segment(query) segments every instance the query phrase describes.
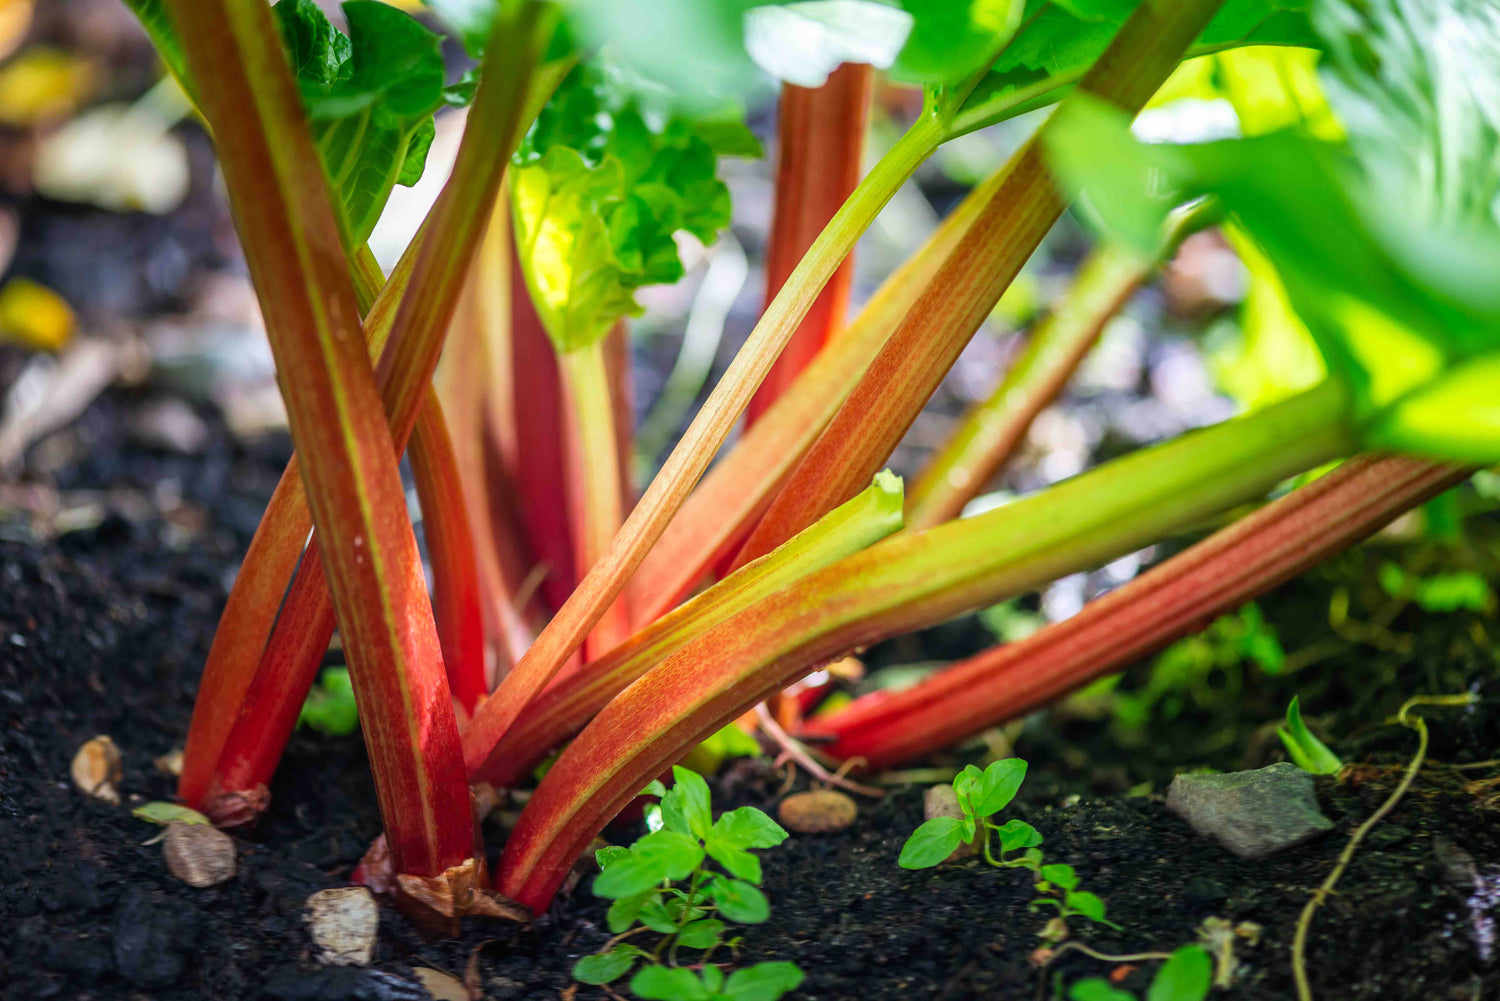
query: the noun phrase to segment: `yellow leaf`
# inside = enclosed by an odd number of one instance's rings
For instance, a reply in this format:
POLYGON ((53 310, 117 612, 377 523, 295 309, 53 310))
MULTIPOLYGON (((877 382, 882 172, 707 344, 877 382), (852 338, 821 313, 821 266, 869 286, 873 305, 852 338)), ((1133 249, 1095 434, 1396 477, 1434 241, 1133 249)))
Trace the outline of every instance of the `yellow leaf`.
POLYGON ((68 343, 76 326, 73 311, 59 295, 46 287, 25 278, 14 278, 0 288, 0 341, 9 341, 36 350, 57 351, 68 343))
POLYGON ((54 48, 36 47, 24 52, 0 70, 0 124, 16 127, 27 127, 65 117, 73 112, 93 91, 96 81, 95 69, 86 59, 54 48))

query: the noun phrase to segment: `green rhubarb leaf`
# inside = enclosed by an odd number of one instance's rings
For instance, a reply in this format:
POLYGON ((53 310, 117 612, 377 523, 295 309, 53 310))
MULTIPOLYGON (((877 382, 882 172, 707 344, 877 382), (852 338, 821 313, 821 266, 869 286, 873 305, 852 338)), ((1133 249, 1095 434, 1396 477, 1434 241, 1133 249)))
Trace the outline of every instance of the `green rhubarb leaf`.
POLYGON ((723 986, 722 995, 734 1001, 775 1001, 788 992, 796 989, 804 979, 802 971, 793 963, 785 961, 770 961, 732 972, 723 986))
POLYGON ((702 861, 703 849, 694 838, 673 831, 661 830, 645 835, 631 846, 628 858, 619 858, 597 876, 594 883, 594 895, 607 898, 617 898, 646 892, 669 880, 685 879, 702 861))
POLYGON ((958 847, 962 840, 961 825, 958 818, 948 817, 937 817, 926 821, 916 829, 903 846, 898 861, 900 867, 908 869, 920 869, 933 867, 947 859, 958 847))
POLYGON ((334 28, 313 0, 280 0, 274 8, 309 118, 311 129, 351 244, 360 245, 369 237, 395 183, 411 184, 420 178, 433 134, 432 114, 444 101, 444 65, 437 36, 407 14, 376 0, 349 0, 342 7, 350 29, 347 37, 334 28))
POLYGON ((892 78, 906 82, 937 86, 958 83, 985 69, 1011 38, 1020 22, 1026 6, 1025 0, 902 0, 901 6, 913 16, 912 30, 891 71, 892 78))
POLYGON ((741 152, 755 147, 752 136, 721 115, 699 122, 676 114, 652 123, 634 95, 600 70, 584 66, 570 74, 538 117, 517 153, 512 187, 517 244, 531 293, 551 340, 561 353, 596 344, 620 317, 641 313, 633 293, 642 286, 675 282, 684 273, 674 234, 683 230, 708 243, 729 220, 729 191, 716 176, 717 157, 723 150, 741 152))
MULTIPOLYGON (((1137 4, 1134 0, 1071 0, 1061 3, 1027 0, 1019 28, 966 100, 959 114, 964 132, 1058 100, 1097 59, 1137 4)), ((1314 46, 1318 44, 1307 13, 1311 0, 1227 0, 1188 53, 1194 55, 1253 45, 1287 45, 1314 46)))
POLYGON ((755 6, 744 15, 744 40, 746 49, 758 66, 777 79, 804 87, 822 86, 830 73, 844 63, 863 63, 885 70, 893 64, 912 32, 914 14, 875 0, 810 0, 803 2, 755 6))
POLYGON ((191 98, 194 92, 180 39, 165 8, 164 0, 124 0, 125 4, 135 14, 166 66, 191 98))
POLYGON ((1201 1001, 1208 996, 1212 985, 1213 963, 1210 954, 1198 945, 1188 945, 1176 950, 1158 972, 1146 994, 1146 1001, 1201 1001))

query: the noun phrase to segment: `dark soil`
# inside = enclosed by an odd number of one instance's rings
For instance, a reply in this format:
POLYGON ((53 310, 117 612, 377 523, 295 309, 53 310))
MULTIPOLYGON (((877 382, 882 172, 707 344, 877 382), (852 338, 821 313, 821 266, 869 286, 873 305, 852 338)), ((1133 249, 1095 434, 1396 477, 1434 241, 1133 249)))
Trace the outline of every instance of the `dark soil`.
MULTIPOLYGON (((154 513, 112 514, 91 528, 39 539, 16 520, 0 523, 0 981, 13 998, 423 998, 413 967, 441 968, 492 998, 604 997, 590 987, 571 992, 570 965, 606 941, 602 907, 583 886, 530 926, 472 920, 459 941, 425 943, 394 913, 385 916, 375 965, 368 969, 322 969, 313 964, 299 912, 310 892, 342 883, 379 826, 360 741, 298 733, 283 763, 264 824, 239 840, 238 875, 221 887, 194 890, 169 875, 159 847, 142 845, 156 830, 128 812, 142 801, 169 798, 173 783, 151 760, 182 743, 197 677, 233 567, 254 522, 234 509, 263 503, 284 452, 281 446, 253 454, 221 440, 191 460, 120 445, 115 459, 98 470, 71 469, 75 490, 152 482, 163 464, 189 485, 187 502, 216 513, 194 529, 154 513), (123 806, 85 797, 68 780, 69 761, 81 742, 108 733, 124 753, 123 806)), ((1261 943, 1240 947, 1233 998, 1291 997, 1289 951, 1296 917, 1353 830, 1388 793, 1415 741, 1408 730, 1372 725, 1412 691, 1457 691, 1495 673, 1493 659, 1465 616, 1396 618, 1393 623, 1416 644, 1408 655, 1338 652, 1296 684, 1247 680, 1235 699, 1245 710, 1218 715, 1237 737, 1217 750, 1198 747, 1211 710, 1190 703, 1127 753, 1104 724, 1056 713, 1010 731, 1033 773, 1013 811, 1043 832, 1048 860, 1072 863, 1123 931, 1074 921, 1075 935, 1105 953, 1168 950, 1189 942, 1208 916, 1260 924, 1261 943), (1174 767, 1241 764, 1257 721, 1275 718, 1290 691, 1312 691, 1322 713, 1353 706, 1357 678, 1370 678, 1360 741, 1335 745, 1378 762, 1343 785, 1320 779, 1320 801, 1338 828, 1320 840, 1258 862, 1240 861, 1166 812, 1160 793, 1174 767), (1151 781, 1151 795, 1095 794, 1151 781), (1397 671, 1397 663, 1423 663, 1431 673, 1397 671)), ((993 869, 975 861, 913 874, 895 866, 902 840, 921 820, 921 789, 909 786, 862 810, 855 827, 839 835, 797 836, 765 856, 772 922, 744 930, 743 961, 794 959, 808 974, 797 998, 1053 998, 1054 979, 1107 974, 1116 966, 1071 953, 1043 973, 1030 963, 1045 916, 1026 911, 1031 886, 1022 871, 993 869)), ((1493 885, 1500 876, 1500 841, 1489 784, 1495 769, 1431 769, 1362 849, 1312 927, 1309 969, 1318 998, 1475 998, 1495 996, 1493 885)), ((1452 763, 1491 756, 1500 719, 1489 702, 1471 710, 1433 712, 1434 758, 1452 763)), ((1323 615, 1328 588, 1312 578, 1266 601, 1267 614, 1290 631, 1323 615)), ((773 807, 781 779, 744 763, 722 785, 718 804, 773 807)), ((1121 984, 1142 994, 1154 964, 1142 963, 1121 984)), ((91 410, 93 420, 128 402, 111 395, 91 410)))

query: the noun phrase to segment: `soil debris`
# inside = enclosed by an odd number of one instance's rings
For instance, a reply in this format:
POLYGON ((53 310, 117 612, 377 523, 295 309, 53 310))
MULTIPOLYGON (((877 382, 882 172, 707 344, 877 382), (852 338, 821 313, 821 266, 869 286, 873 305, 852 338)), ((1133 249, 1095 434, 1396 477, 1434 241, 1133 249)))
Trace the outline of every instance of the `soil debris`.
POLYGON ((178 878, 189 885, 201 888, 215 886, 232 878, 236 870, 236 849, 232 837, 207 824, 172 820, 167 826, 163 847, 163 854, 169 869, 178 878))
POLYGON ((121 754, 112 739, 106 735, 99 735, 84 743, 78 750, 71 763, 71 774, 74 784, 85 793, 115 805, 121 803, 117 787, 122 777, 121 754))
POLYGON ((307 900, 304 918, 310 936, 318 949, 317 959, 324 964, 339 966, 368 966, 372 959, 379 928, 379 910, 373 895, 365 887, 329 888, 312 894, 307 900))

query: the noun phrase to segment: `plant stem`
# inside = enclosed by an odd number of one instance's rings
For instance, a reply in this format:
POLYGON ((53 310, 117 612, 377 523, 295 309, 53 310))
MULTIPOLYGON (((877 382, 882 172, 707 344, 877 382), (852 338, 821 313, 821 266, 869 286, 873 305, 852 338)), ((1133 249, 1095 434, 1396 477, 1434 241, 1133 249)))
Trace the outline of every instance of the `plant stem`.
MULTIPOLYGON (((580 568, 592 567, 617 532, 622 521, 621 473, 614 407, 602 340, 589 346, 561 354, 559 358, 577 446, 573 464, 578 472, 573 478, 580 496, 574 497, 574 535, 580 568)), ((617 600, 593 628, 586 645, 587 657, 591 661, 629 636, 629 617, 623 602, 617 600)))
MULTIPOLYGON (((999 195, 986 206, 869 367, 865 375, 783 487, 743 547, 740 559, 754 558, 779 544, 855 492, 882 466, 979 327, 1066 205, 1049 167, 1046 146, 1049 121, 1009 161, 999 195)), ((1133 116, 1175 68, 1182 53, 1218 8, 1222 0, 1178 0, 1172 3, 1139 5, 1081 83, 1081 90, 1133 116)))
POLYGON ((1334 868, 1308 901, 1297 922, 1292 951, 1292 969, 1299 1001, 1311 1001, 1312 994, 1305 967, 1306 942, 1313 914, 1334 888, 1351 861, 1359 845, 1368 834, 1403 798, 1420 770, 1428 745, 1428 729, 1422 716, 1408 718, 1409 710, 1418 705, 1449 706, 1469 705, 1476 701, 1476 696, 1467 694, 1445 696, 1415 696, 1404 703, 1397 715, 1398 722, 1415 730, 1418 735, 1418 748, 1397 786, 1379 808, 1356 829, 1341 853, 1334 868))
POLYGON ((435 877, 474 858, 475 843, 452 711, 433 620, 390 435, 359 329, 359 312, 320 164, 270 9, 259 0, 230 0, 208 4, 171 0, 168 5, 215 136, 236 223, 261 303, 313 516, 329 564, 334 606, 349 646, 349 661, 388 841, 399 872, 435 877))
POLYGON ((1158 253, 1150 256, 1123 244, 1107 242, 1097 246, 1077 271, 1067 295, 1031 334, 1025 350, 989 397, 970 409, 943 447, 931 459, 908 495, 907 530, 919 530, 956 517, 1008 460, 1025 435, 1036 415, 1057 396, 1104 329, 1163 259, 1169 258, 1183 239, 1219 216, 1211 202, 1196 202, 1185 211, 1173 212, 1158 253))
POLYGON ((895 536, 805 578, 701 634, 613 699, 559 757, 523 811, 508 843, 500 877, 502 893, 538 910, 544 909, 589 839, 666 765, 767 695, 849 649, 938 622, 1120 556, 1183 526, 1262 494, 1287 476, 1327 461, 1351 448, 1348 393, 1340 384, 1328 383, 1276 406, 1130 455, 1006 507, 921 532, 895 536))
POLYGON ((1017 718, 1190 633, 1372 533, 1401 514, 1467 478, 1473 470, 1407 458, 1373 455, 1358 457, 1198 543, 1087 606, 1073 618, 1046 627, 1019 642, 1000 646, 953 665, 906 691, 862 697, 836 713, 810 721, 807 736, 833 739, 824 749, 837 757, 862 757, 875 769, 919 757, 1007 719, 1017 718))
MULTIPOLYGON (((765 260, 767 299, 773 299, 811 244, 858 185, 874 70, 870 65, 846 64, 833 71, 822 86, 810 89, 786 83, 782 87, 777 125, 778 155, 774 209, 765 260)), ((853 276, 852 254, 838 266, 752 398, 746 412, 747 426, 754 424, 843 325, 853 276)))
POLYGON ((707 467, 786 342, 830 276, 886 202, 935 147, 941 128, 928 116, 918 121, 871 171, 819 237, 770 306, 614 539, 519 663, 480 710, 464 734, 465 759, 471 770, 482 764, 497 741, 575 651, 618 596, 707 467))

